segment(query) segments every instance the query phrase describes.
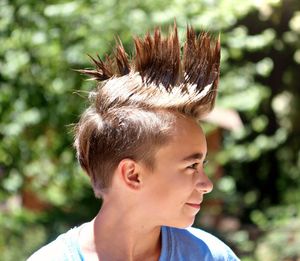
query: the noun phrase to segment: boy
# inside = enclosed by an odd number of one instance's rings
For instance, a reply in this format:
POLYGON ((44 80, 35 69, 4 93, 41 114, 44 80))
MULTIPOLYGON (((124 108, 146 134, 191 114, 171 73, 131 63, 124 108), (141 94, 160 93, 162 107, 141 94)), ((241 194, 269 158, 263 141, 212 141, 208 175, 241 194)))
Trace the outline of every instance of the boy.
POLYGON ((89 260, 116 261, 123 260, 140 261, 227 260, 238 260, 234 253, 222 242, 213 236, 199 229, 191 228, 205 194, 211 192, 213 185, 203 171, 207 149, 205 136, 197 121, 213 109, 219 76, 220 56, 220 40, 214 41, 207 33, 203 33, 197 38, 192 28, 187 27, 187 38, 183 50, 183 59, 181 56, 176 25, 173 31, 166 39, 161 37, 160 30, 156 29, 153 36, 146 34, 144 39, 134 39, 136 54, 130 61, 121 43, 117 46, 114 61, 109 58, 105 60, 91 58, 96 67, 94 70, 79 70, 98 82, 97 90, 91 93, 91 105, 83 114, 75 130, 75 146, 80 164, 90 178, 95 195, 103 200, 101 210, 93 220, 69 231, 35 253, 28 260, 89 260))

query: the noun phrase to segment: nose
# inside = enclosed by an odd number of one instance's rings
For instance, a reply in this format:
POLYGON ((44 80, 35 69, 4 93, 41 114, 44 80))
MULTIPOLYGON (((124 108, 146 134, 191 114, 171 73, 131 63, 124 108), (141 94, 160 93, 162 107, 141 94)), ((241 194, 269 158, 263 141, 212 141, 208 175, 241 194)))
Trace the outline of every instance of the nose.
POLYGON ((201 193, 209 193, 211 192, 213 188, 213 184, 212 182, 205 173, 204 171, 200 171, 198 174, 198 179, 196 185, 196 189, 201 193))

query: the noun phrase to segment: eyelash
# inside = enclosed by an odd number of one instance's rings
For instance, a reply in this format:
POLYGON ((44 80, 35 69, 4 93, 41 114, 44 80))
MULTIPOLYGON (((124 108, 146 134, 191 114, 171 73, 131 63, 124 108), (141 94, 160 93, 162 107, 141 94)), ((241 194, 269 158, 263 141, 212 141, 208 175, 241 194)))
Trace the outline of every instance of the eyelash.
MULTIPOLYGON (((197 169, 197 166, 201 163, 194 163, 191 165, 187 167, 190 169, 197 169)), ((208 162, 208 161, 206 158, 203 162, 203 166, 205 166, 208 162)))

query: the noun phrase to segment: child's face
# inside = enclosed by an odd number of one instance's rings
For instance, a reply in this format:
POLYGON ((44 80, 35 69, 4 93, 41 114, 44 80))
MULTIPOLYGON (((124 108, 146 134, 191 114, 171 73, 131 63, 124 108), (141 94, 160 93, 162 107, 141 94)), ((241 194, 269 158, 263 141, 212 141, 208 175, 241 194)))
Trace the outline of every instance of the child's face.
POLYGON ((153 173, 149 173, 144 181, 144 192, 142 197, 145 202, 146 211, 149 211, 149 217, 159 225, 163 225, 177 227, 186 227, 192 225, 196 215, 200 209, 200 204, 205 193, 209 193, 213 187, 212 183, 208 178, 204 172, 203 165, 207 151, 206 139, 202 130, 192 119, 179 119, 176 128, 172 141, 165 146, 159 149, 155 155, 155 165, 153 173), (196 157, 188 157, 193 155, 196 157))

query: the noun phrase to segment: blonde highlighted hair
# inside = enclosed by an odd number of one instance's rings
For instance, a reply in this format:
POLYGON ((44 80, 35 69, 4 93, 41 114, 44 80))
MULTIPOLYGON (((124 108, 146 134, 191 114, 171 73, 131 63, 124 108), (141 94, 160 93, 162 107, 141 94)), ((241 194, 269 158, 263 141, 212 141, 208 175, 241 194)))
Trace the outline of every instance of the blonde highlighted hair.
POLYGON ((98 57, 90 57, 95 67, 94 69, 83 69, 78 71, 89 76, 93 80, 97 81, 97 89, 90 93, 91 105, 83 114, 75 129, 75 146, 80 164, 90 177, 96 196, 100 196, 104 189, 110 186, 111 177, 118 164, 122 159, 127 158, 145 162, 149 167, 153 167, 153 152, 170 139, 172 127, 176 119, 176 113, 199 119, 212 110, 216 97, 220 71, 220 39, 213 38, 206 32, 202 32, 198 37, 192 27, 187 27, 186 38, 182 52, 175 23, 173 30, 167 37, 163 38, 159 29, 155 29, 153 37, 148 32, 144 38, 134 38, 135 54, 130 60, 120 40, 117 44, 115 53, 113 57, 107 56, 104 61, 98 57))

